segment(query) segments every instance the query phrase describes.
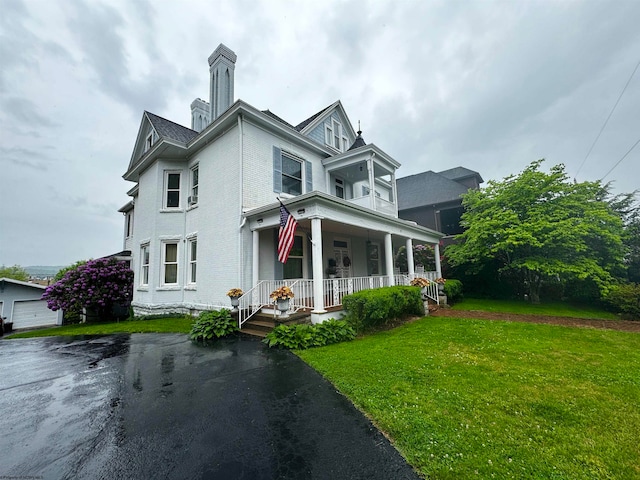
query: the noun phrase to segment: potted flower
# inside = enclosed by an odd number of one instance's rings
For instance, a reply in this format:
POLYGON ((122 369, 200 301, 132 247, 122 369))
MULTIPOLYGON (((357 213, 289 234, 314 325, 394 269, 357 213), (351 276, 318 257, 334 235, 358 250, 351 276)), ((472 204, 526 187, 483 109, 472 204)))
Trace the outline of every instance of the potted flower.
POLYGON ((410 281, 410 285, 413 286, 417 286, 421 288, 427 287, 431 283, 426 278, 420 277, 416 277, 410 281))
POLYGON ((242 289, 238 288, 232 288, 227 292, 227 296, 229 296, 231 301, 231 304, 234 309, 238 309, 237 308, 239 304, 239 299, 243 294, 244 293, 242 289))
POLYGON ((289 310, 289 302, 291 298, 294 298, 294 294, 289 286, 285 285, 274 290, 270 295, 270 297, 277 305, 277 309, 282 312, 285 312, 289 310))
POLYGON ((335 259, 333 258, 329 258, 328 261, 328 266, 326 270, 326 274, 327 274, 329 278, 334 278, 337 272, 337 264, 335 259))
POLYGON ((444 292, 444 284, 446 283, 446 279, 440 277, 435 280, 435 281, 438 285, 438 290, 439 294, 445 293, 444 292))
POLYGON ((410 285, 420 287, 422 292, 423 296, 426 295, 426 287, 428 287, 429 286, 431 282, 425 278, 421 277, 416 277, 410 281, 410 285))

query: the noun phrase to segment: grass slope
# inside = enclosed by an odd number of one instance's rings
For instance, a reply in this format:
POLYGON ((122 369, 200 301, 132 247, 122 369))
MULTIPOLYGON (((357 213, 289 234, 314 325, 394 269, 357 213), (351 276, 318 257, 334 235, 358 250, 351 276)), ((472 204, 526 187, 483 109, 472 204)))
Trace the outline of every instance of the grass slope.
POLYGON ((547 325, 438 318, 425 318, 411 324, 346 343, 298 352, 299 356, 330 380, 392 438, 397 448, 427 478, 451 479, 470 478, 592 479, 597 478, 640 478, 640 452, 637 435, 640 426, 640 335, 614 331, 579 329, 547 325))

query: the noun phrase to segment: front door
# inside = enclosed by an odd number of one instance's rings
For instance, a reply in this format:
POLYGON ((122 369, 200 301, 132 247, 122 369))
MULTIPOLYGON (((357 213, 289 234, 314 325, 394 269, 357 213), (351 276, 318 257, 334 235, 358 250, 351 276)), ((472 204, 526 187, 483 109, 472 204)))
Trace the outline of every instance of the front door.
POLYGON ((351 256, 349 239, 334 239, 334 246, 333 251, 337 269, 337 276, 341 278, 346 278, 351 277, 351 256))

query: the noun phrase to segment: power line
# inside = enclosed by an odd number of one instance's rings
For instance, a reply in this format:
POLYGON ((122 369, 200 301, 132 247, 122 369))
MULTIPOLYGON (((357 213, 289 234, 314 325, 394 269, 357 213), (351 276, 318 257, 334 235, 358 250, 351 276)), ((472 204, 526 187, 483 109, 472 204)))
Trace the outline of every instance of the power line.
POLYGON ((586 155, 576 173, 574 177, 574 181, 581 169, 584 165, 605 128, 608 122, 616 108, 620 100, 624 94, 627 88, 640 65, 640 60, 636 65, 632 73, 614 105, 595 139, 586 155))
POLYGON ((603 180, 616 168, 629 153, 640 143, 640 139, 638 139, 635 143, 621 158, 600 180, 602 181, 603 180))

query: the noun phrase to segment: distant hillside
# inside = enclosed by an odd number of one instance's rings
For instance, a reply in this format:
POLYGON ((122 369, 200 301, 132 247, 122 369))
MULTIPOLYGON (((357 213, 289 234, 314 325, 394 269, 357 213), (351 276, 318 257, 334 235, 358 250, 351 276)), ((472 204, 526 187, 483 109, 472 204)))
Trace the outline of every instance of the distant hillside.
POLYGON ((27 272, 30 276, 39 277, 48 277, 53 276, 61 269, 65 266, 26 266, 28 267, 23 267, 27 272))

